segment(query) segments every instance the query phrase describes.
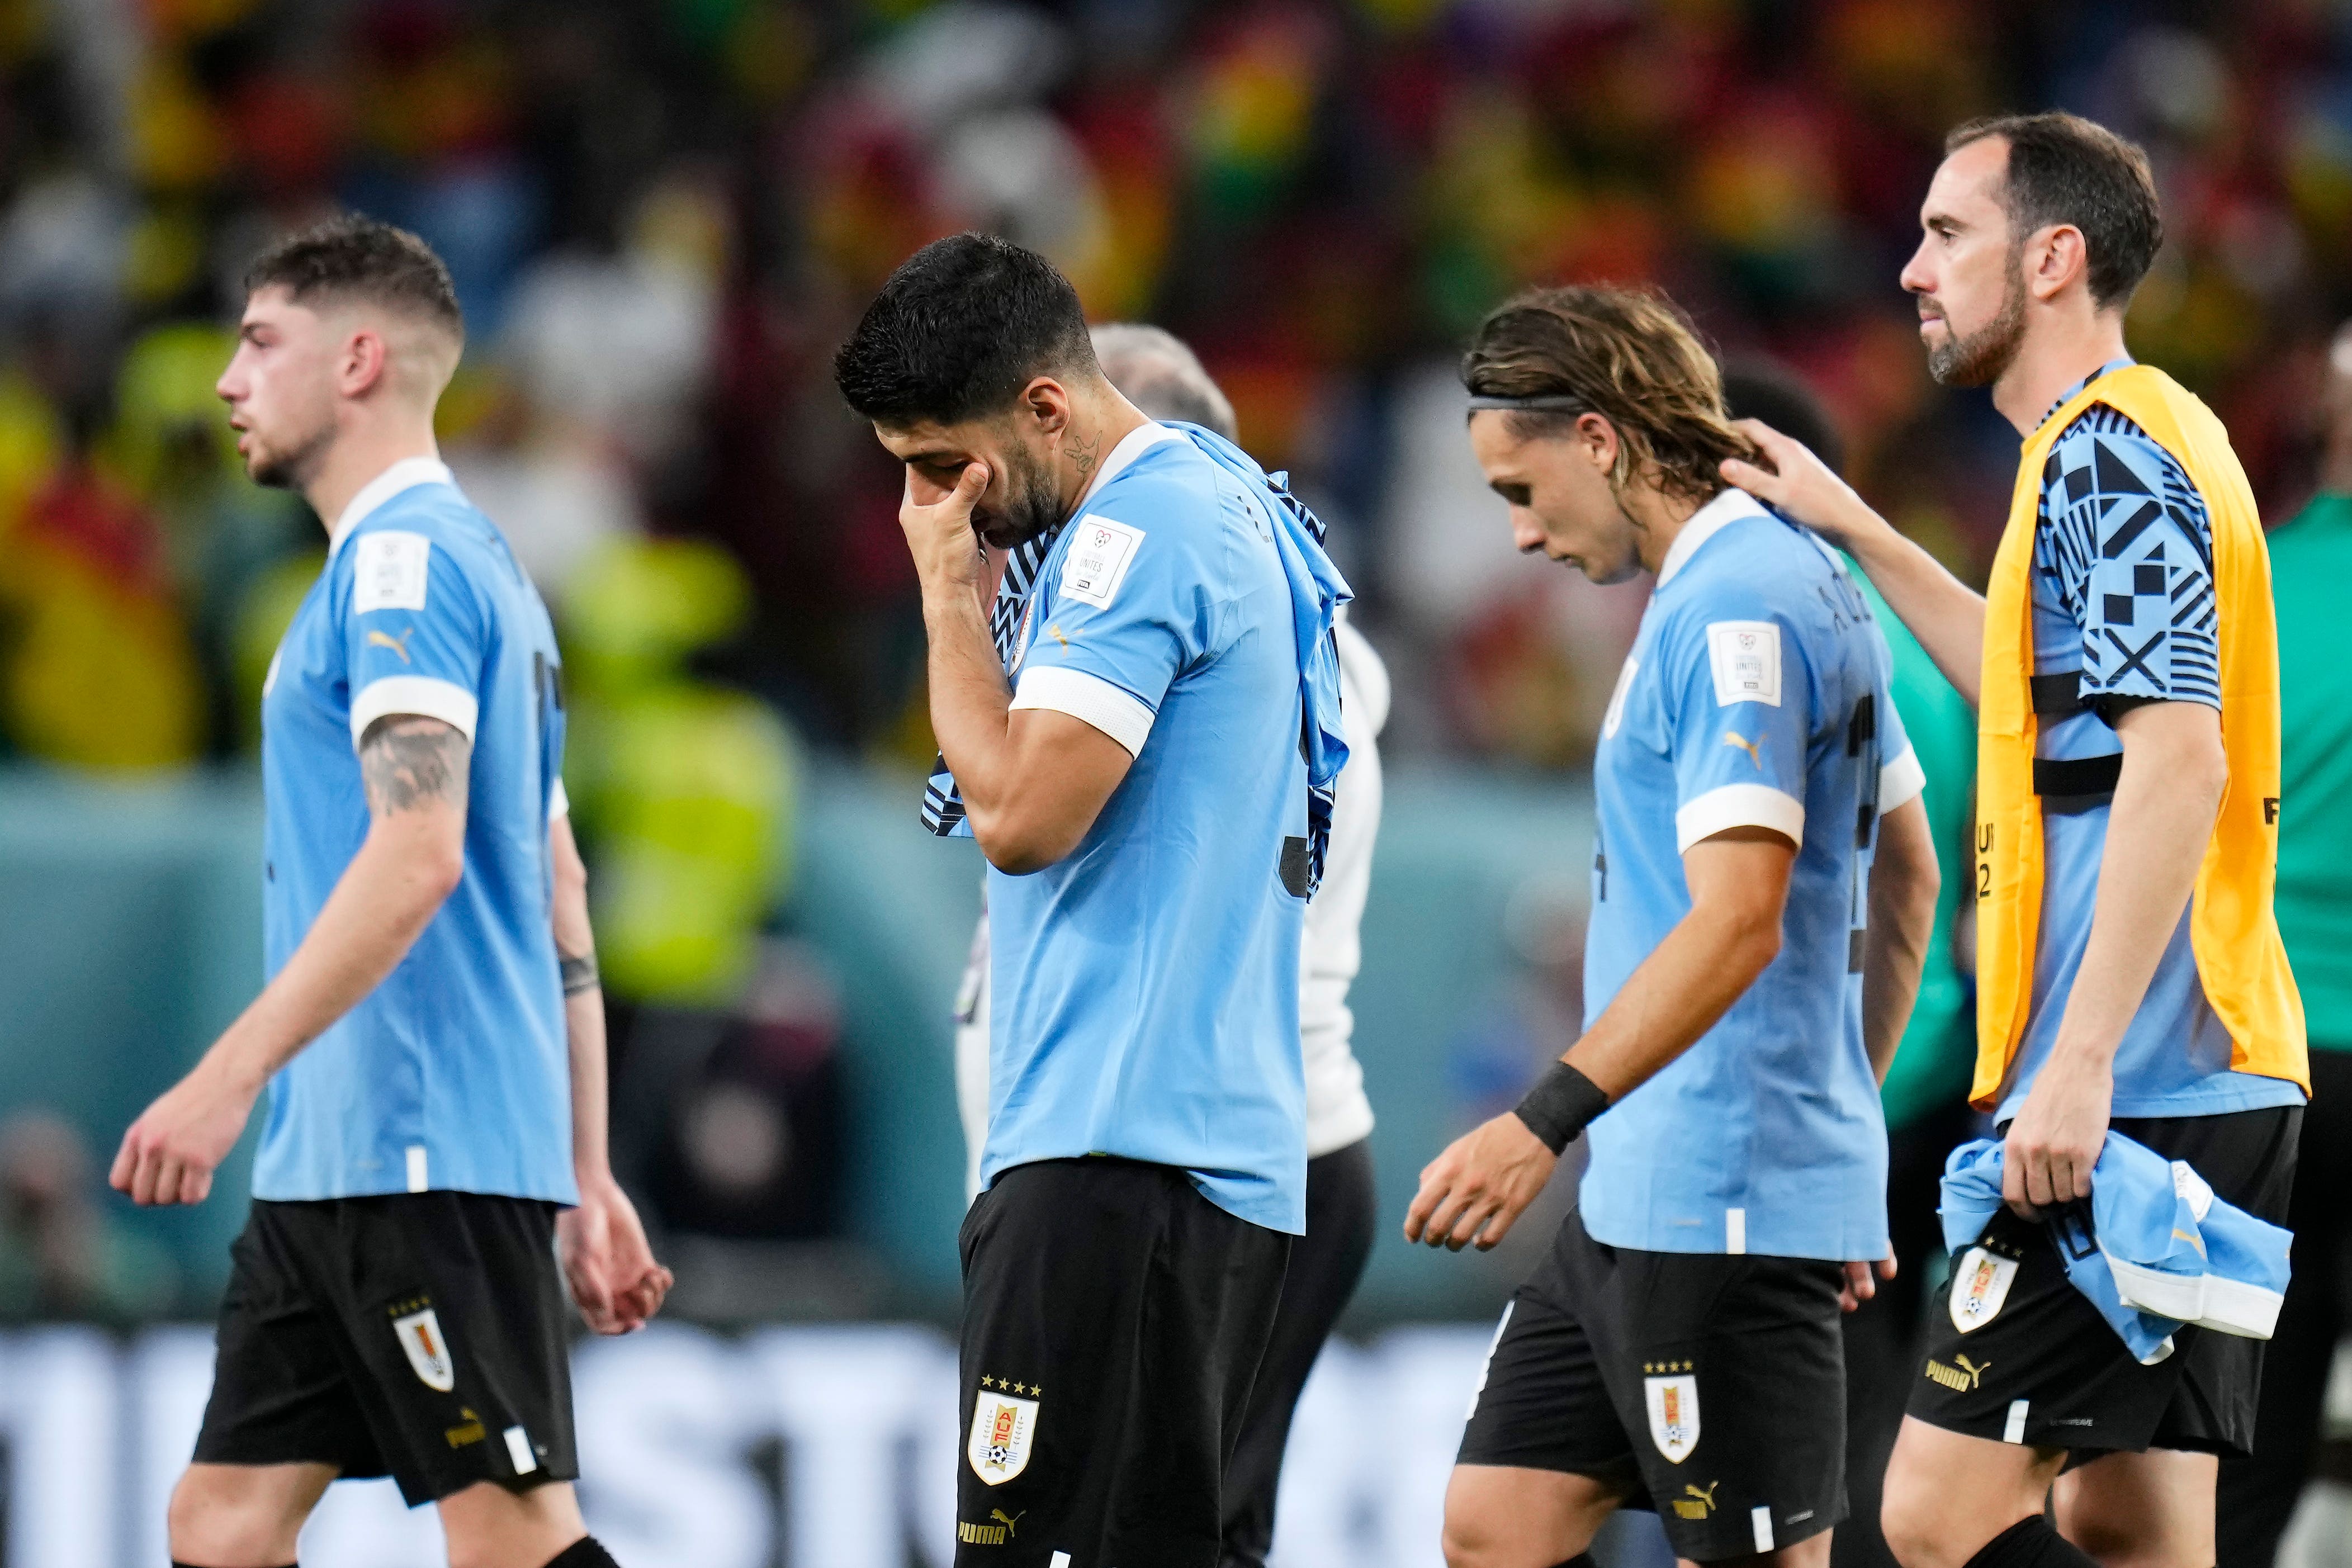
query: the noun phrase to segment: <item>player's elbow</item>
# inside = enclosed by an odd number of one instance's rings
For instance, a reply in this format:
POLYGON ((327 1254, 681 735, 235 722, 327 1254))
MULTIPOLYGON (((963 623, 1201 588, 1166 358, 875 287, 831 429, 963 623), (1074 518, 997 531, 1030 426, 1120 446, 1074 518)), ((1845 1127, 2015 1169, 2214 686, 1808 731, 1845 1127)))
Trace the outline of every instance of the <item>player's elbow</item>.
POLYGON ((434 842, 421 849, 415 861, 416 880, 420 891, 436 907, 454 893, 462 880, 465 867, 462 841, 455 842, 434 842))
POLYGON ((986 811, 971 810, 969 820, 984 856, 994 868, 1010 875, 1024 875, 1043 871, 1068 856, 1084 835, 1085 823, 1074 827, 1037 810, 1013 807, 986 811))

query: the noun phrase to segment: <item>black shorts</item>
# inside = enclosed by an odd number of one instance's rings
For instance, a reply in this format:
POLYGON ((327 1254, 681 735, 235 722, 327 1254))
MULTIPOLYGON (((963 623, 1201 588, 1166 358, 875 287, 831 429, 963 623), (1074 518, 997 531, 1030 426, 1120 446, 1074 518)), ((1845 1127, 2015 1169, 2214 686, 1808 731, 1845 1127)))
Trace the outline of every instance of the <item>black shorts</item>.
POLYGON ((1204 1198, 1182 1169, 1096 1155, 1039 1162, 1006 1170, 971 1207, 960 1237, 965 1294, 959 1374, 965 1459, 958 1468, 958 1564, 962 1568, 1049 1568, 1062 1552, 1066 1568, 1208 1568, 1219 1560, 1222 1475, 1238 1436, 1280 1293, 1291 1238, 1237 1218, 1204 1198))
POLYGON ((1563 1222, 1552 1249, 1507 1306, 1475 1398, 1457 1463, 1537 1469, 1589 1476, 1614 1489, 1628 1506, 1658 1511, 1677 1556, 1705 1563, 1786 1547, 1834 1526, 1845 1516, 1845 1394, 1839 1300, 1843 1270, 1834 1262, 1764 1256, 1665 1253, 1610 1247, 1591 1238, 1578 1210, 1563 1222))
MULTIPOLYGON (((1927 1355, 1910 1394, 1908 1414, 1938 1427, 1988 1439, 2094 1453, 2168 1448, 2243 1456, 2251 1450, 2263 1343, 2189 1326, 2178 1331, 2173 1355, 2152 1366, 2139 1364, 2092 1303, 2072 1285, 2047 1227, 2003 1209, 1976 1244, 1952 1255, 1953 1283, 1929 1313, 1927 1355)), ((2188 1162, 2222 1198, 2267 1221, 2285 1223, 2303 1110, 2297 1105, 2196 1117, 2116 1119, 2112 1128, 2163 1155, 2188 1162)))
POLYGON ((331 1465, 346 1479, 392 1475, 411 1507, 436 1500, 488 1479, 518 1490, 577 1476, 568 1356, 569 1312, 553 1251, 554 1203, 506 1197, 436 1191, 330 1200, 253 1203, 247 1225, 232 1248, 233 1268, 219 1317, 215 1379, 194 1455, 198 1463, 248 1465, 312 1462, 331 1465))

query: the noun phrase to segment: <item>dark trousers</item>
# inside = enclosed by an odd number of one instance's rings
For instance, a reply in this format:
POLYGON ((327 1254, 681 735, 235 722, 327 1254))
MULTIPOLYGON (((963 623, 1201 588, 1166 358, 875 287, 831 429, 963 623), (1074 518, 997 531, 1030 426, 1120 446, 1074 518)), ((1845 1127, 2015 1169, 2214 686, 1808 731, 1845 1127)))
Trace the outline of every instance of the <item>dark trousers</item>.
POLYGON ((1965 1104, 1955 1104, 1889 1132, 1888 1211, 1890 1237, 1899 1267, 1896 1280, 1879 1282, 1876 1296, 1843 1320, 1848 1413, 1846 1471, 1851 1513, 1835 1530, 1832 1568, 1897 1568, 1880 1531, 1879 1515, 1884 1477, 1921 1361, 1926 1312, 1942 1309, 1926 1301, 1927 1270, 1945 1251, 1937 1213, 1943 1165, 1951 1149, 1970 1136, 1976 1119, 1965 1104))
POLYGON ((1377 1215, 1372 1162, 1367 1139, 1308 1161, 1307 1234, 1293 1243, 1277 1312, 1237 1446, 1223 1476, 1223 1568, 1263 1568, 1273 1540, 1277 1483, 1294 1412, 1314 1363, 1360 1279, 1372 1244, 1377 1215))
POLYGON ((2219 1568, 2269 1568, 2317 1456, 2323 1402, 2336 1345, 2351 1327, 2347 1312, 2352 1305, 2352 1050, 2315 1048, 2310 1053, 2314 1094, 2305 1117, 2288 1223, 2294 1234, 2291 1280, 2274 1334, 2265 1350, 2252 1457, 2222 1463, 2215 1502, 2219 1568))

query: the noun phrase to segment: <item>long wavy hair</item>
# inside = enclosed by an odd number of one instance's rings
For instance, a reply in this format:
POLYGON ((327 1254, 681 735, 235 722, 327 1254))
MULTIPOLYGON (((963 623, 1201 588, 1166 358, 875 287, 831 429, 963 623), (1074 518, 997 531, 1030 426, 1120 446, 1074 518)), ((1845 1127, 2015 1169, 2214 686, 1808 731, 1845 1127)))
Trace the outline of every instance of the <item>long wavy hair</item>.
POLYGON ((1483 320, 1461 364, 1462 382, 1475 396, 1573 398, 1579 409, 1513 410, 1506 415, 1518 439, 1564 434, 1588 411, 1607 419, 1618 433, 1619 454, 1612 482, 1618 489, 1639 477, 1685 499, 1706 501, 1725 488, 1717 466, 1727 456, 1758 461, 1755 444, 1732 426, 1726 412, 1719 368, 1687 317, 1666 296, 1651 289, 1608 285, 1530 288, 1496 308, 1483 320))

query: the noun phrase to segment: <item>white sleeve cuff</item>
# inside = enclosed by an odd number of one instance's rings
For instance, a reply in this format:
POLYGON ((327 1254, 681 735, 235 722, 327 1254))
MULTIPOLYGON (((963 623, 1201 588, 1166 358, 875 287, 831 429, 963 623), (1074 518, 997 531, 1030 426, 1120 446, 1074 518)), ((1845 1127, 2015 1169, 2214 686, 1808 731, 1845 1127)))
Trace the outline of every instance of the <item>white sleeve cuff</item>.
POLYGON ((1883 765, 1880 774, 1877 808, 1881 815, 1890 812, 1922 794, 1926 786, 1926 775, 1914 748, 1907 747, 1903 753, 1883 765))
POLYGON ((370 726, 387 716, 415 716, 436 718, 454 727, 471 740, 476 732, 478 706, 477 696, 455 684, 430 676, 397 675, 377 679, 353 696, 349 721, 355 749, 370 726))
POLYGON ((551 822, 569 814, 570 808, 568 795, 562 779, 559 777, 552 781, 550 790, 548 808, 548 818, 551 822))
POLYGON ((1135 696, 1109 682, 1082 671, 1058 665, 1038 665, 1024 670, 1010 706, 1011 709, 1045 709, 1066 713, 1101 731, 1134 756, 1139 756, 1156 717, 1152 710, 1135 696))
POLYGON ((1676 812, 1677 852, 1685 852, 1696 843, 1732 828, 1753 826, 1769 828, 1801 847, 1805 812, 1802 802, 1779 789, 1761 784, 1737 784, 1719 787, 1683 805, 1676 812))

